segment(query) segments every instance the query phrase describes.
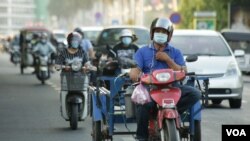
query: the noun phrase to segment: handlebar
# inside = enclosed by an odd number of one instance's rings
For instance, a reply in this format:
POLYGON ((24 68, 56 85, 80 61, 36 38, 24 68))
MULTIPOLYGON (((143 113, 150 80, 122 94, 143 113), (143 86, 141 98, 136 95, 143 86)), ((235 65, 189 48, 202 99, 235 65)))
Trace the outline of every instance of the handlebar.
MULTIPOLYGON (((63 69, 67 69, 67 68, 72 70, 72 66, 70 65, 63 65, 59 66, 55 66, 56 70, 59 71, 63 69)), ((86 67, 84 66, 80 68, 90 71, 95 71, 98 69, 94 66, 90 66, 86 67)))
POLYGON ((196 75, 195 74, 195 72, 189 72, 185 74, 188 76, 196 75))

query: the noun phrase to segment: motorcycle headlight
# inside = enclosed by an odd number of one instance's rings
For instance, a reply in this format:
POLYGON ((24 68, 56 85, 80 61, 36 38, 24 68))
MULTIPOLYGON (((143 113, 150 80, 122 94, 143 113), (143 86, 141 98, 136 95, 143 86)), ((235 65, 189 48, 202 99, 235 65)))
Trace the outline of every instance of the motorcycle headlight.
POLYGON ((165 72, 166 73, 160 73, 156 74, 156 79, 160 82, 166 82, 170 79, 171 75, 169 73, 165 72))
POLYGON ((73 71, 79 71, 80 70, 82 65, 81 62, 73 62, 71 66, 73 71))
POLYGON ((237 75, 237 64, 236 64, 232 62, 230 62, 228 66, 227 71, 226 70, 225 76, 230 76, 237 75))

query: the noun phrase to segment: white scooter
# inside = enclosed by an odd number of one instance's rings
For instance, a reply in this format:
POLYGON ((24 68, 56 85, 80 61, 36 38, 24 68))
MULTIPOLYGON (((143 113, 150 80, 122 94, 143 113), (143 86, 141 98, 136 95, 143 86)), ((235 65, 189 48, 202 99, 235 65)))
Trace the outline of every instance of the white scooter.
POLYGON ((81 60, 75 60, 70 64, 65 66, 61 66, 62 71, 61 72, 61 85, 60 98, 60 102, 61 106, 60 107, 61 115, 65 120, 70 122, 70 125, 71 129, 76 130, 78 127, 78 121, 84 121, 87 116, 88 116, 89 112, 89 99, 88 88, 89 78, 87 74, 83 72, 83 68, 81 62, 81 60))
POLYGON ((36 55, 37 60, 36 58, 35 61, 36 61, 36 65, 39 65, 35 68, 36 70, 36 76, 38 79, 39 80, 40 80, 42 84, 45 84, 45 81, 50 78, 49 62, 50 60, 50 54, 42 55, 44 54, 38 54, 40 55, 36 55))

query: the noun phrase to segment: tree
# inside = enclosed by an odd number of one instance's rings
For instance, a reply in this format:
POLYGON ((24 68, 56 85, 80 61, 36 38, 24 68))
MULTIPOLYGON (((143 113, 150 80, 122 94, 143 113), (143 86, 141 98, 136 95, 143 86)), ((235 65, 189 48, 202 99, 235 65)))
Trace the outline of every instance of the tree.
POLYGON ((227 20, 228 14, 228 3, 246 4, 250 4, 250 1, 248 0, 236 0, 238 1, 232 0, 181 0, 180 2, 179 9, 180 14, 181 12, 182 17, 182 21, 179 26, 179 28, 193 28, 193 21, 194 17, 193 15, 195 11, 215 11, 217 15, 216 22, 217 28, 215 29, 220 30, 227 27, 228 18, 227 20))

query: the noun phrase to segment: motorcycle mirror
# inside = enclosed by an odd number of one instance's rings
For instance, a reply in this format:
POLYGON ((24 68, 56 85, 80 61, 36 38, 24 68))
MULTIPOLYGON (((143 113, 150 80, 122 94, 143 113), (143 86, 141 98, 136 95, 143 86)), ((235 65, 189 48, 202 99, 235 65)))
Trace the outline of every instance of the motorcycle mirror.
POLYGON ((186 58, 186 62, 194 62, 198 60, 198 56, 196 55, 188 55, 186 58))
POLYGON ((102 54, 102 53, 98 51, 95 53, 95 57, 99 60, 101 58, 102 54))

